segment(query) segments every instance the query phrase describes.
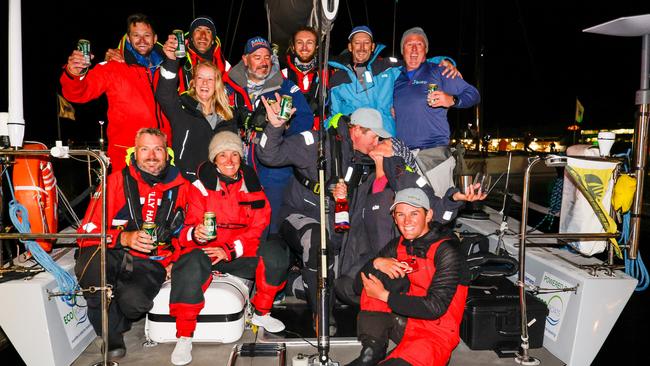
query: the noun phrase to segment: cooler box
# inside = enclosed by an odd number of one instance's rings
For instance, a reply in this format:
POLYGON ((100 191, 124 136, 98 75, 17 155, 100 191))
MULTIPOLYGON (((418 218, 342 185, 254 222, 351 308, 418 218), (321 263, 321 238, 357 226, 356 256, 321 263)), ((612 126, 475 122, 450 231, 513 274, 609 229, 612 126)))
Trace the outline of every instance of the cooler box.
MULTIPOLYGON (((508 351, 517 350, 521 343, 521 326, 518 287, 505 277, 478 277, 470 286, 460 331, 461 338, 471 350, 481 350, 508 351)), ((529 324, 533 319, 537 320, 528 328, 530 348, 539 348, 543 346, 544 330, 548 309, 545 303, 532 295, 526 294, 527 319, 529 324)))
MULTIPOLYGON (((193 342, 208 342, 231 343, 240 339, 244 331, 247 306, 249 298, 249 286, 252 282, 233 276, 225 274, 214 274, 212 282, 205 293, 205 305, 198 317, 197 325, 193 338, 193 342)), ((166 281, 154 301, 154 306, 147 315, 145 326, 145 335, 147 339, 160 343, 176 342, 176 334, 175 319, 169 315, 169 304, 171 281, 166 281)))

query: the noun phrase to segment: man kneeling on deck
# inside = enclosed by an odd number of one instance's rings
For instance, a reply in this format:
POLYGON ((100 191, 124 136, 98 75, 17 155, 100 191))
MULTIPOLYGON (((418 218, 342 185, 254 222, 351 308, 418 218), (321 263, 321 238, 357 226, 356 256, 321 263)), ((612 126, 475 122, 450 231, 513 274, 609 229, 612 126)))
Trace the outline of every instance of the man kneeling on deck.
POLYGON ((170 300, 170 315, 176 318, 177 344, 171 356, 171 362, 175 365, 185 365, 191 362, 192 338, 196 326, 198 314, 204 306, 204 292, 212 281, 212 271, 231 274, 242 278, 255 280, 256 292, 251 301, 255 310, 251 322, 271 333, 283 331, 285 327, 282 322, 272 317, 270 313, 275 295, 284 287, 289 267, 289 252, 284 242, 277 240, 260 240, 269 226, 271 215, 270 205, 254 170, 241 162, 243 154, 243 144, 238 135, 225 130, 215 135, 209 145, 209 161, 200 165, 189 195, 189 205, 184 227, 180 235, 182 250, 180 257, 173 267, 170 300), (207 211, 214 214, 214 227, 205 226, 204 216, 207 211))
MULTIPOLYGON (((158 129, 142 128, 135 135, 135 151, 129 155, 129 165, 108 176, 106 197, 108 226, 107 230, 106 283, 112 285, 112 297, 108 310, 108 360, 122 358, 126 352, 123 333, 129 330, 133 321, 139 319, 153 307, 153 300, 158 293, 169 269, 174 254, 173 249, 179 247, 174 232, 179 231, 183 222, 187 193, 190 186, 176 167, 169 165, 165 134, 158 129), (155 230, 146 229, 145 223, 155 223, 155 230), (153 239, 152 233, 158 238, 153 239)), ((80 284, 84 288, 100 286, 100 267, 99 240, 79 240, 79 248, 75 271, 80 284)), ((101 229, 101 190, 92 199, 78 233, 99 233, 101 229)), ((94 293, 84 292, 88 307, 88 317, 98 335, 102 333, 101 291, 94 293)))
POLYGON ((467 294, 468 272, 451 232, 446 233, 444 227, 433 221, 433 215, 427 195, 420 188, 408 188, 397 192, 391 213, 402 236, 393 240, 371 261, 365 265, 355 283, 356 289, 361 292, 361 311, 358 316, 358 337, 363 346, 360 356, 347 366, 375 365, 380 363, 385 366, 422 365, 445 366, 459 341, 459 326, 461 322, 467 294), (386 357, 389 338, 397 344, 396 348, 386 357))

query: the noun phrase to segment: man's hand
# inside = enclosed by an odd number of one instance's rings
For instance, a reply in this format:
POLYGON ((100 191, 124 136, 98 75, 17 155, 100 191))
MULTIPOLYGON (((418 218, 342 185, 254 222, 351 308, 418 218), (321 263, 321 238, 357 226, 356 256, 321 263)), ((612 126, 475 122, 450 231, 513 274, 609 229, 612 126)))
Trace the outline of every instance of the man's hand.
POLYGON ((343 181, 341 181, 336 183, 333 189, 332 194, 334 198, 343 198, 347 197, 347 184, 343 181))
POLYGON ((378 270, 386 274, 389 278, 394 279, 404 277, 406 276, 407 272, 410 268, 407 264, 401 262, 394 258, 377 257, 373 262, 373 267, 378 270))
POLYGON ((166 57, 171 60, 175 60, 176 59, 175 52, 176 49, 178 44, 178 40, 175 35, 169 35, 167 40, 163 46, 163 51, 166 57))
POLYGON ((226 261, 228 260, 228 257, 224 249, 220 247, 204 247, 202 249, 206 255, 212 259, 212 265, 214 265, 223 260, 226 261))
POLYGON ((121 245, 137 251, 145 253, 149 253, 156 248, 153 240, 151 236, 143 230, 137 231, 125 231, 120 235, 121 245))
MULTIPOLYGON (((90 64, 86 64, 85 58, 82 52, 78 50, 74 50, 70 56, 69 56, 66 68, 69 73, 75 76, 81 75, 86 68, 90 66, 90 64)), ((91 60, 95 56, 91 54, 91 60)))
POLYGON ((454 100, 453 96, 439 90, 428 93, 427 100, 428 105, 433 108, 443 107, 445 108, 449 108, 454 105, 454 100))
POLYGON ((437 65, 444 68, 442 75, 447 77, 453 79, 458 76, 458 77, 462 78, 462 75, 458 70, 453 64, 453 63, 446 59, 444 59, 437 65))
POLYGON ((365 275, 362 271, 361 276, 364 288, 368 296, 382 301, 387 302, 389 293, 385 288, 382 282, 378 278, 371 274, 365 275))
POLYGON ((105 61, 108 61, 125 62, 123 55, 118 49, 108 49, 106 52, 105 57, 105 61))
POLYGON ((481 191, 481 183, 476 183, 471 185, 467 188, 465 193, 457 192, 453 194, 452 198, 456 201, 466 201, 470 202, 474 201, 483 200, 487 197, 487 192, 481 191))
POLYGON ((290 112, 289 119, 286 120, 280 119, 278 117, 280 110, 280 105, 281 97, 279 93, 275 93, 275 100, 271 99, 268 99, 262 95, 261 99, 267 113, 267 120, 272 126, 276 127, 280 127, 286 123, 296 111, 296 108, 292 108, 290 112))

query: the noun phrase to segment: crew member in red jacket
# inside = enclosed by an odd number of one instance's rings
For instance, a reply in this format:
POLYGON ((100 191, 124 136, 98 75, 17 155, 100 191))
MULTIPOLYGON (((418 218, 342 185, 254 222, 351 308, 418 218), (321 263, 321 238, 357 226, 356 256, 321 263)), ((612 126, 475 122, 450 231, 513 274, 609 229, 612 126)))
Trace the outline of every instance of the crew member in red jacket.
POLYGON ((466 267, 459 251, 453 240, 440 224, 432 223, 433 215, 427 195, 420 188, 408 188, 397 192, 391 211, 401 236, 393 240, 371 261, 361 270, 357 287, 363 286, 361 297, 361 310, 358 317, 358 336, 363 346, 360 356, 347 366, 373 365, 392 366, 414 365, 421 366, 443 366, 447 364, 453 350, 459 342, 459 329, 466 300, 468 279, 466 267), (398 346, 386 357, 389 337, 398 346))
POLYGON ((217 271, 255 280, 256 292, 251 302, 254 307, 252 323, 264 327, 267 332, 281 332, 284 328, 284 324, 270 315, 275 295, 285 284, 289 262, 288 248, 279 240, 261 240, 270 222, 270 205, 253 169, 242 163, 243 145, 238 135, 229 131, 223 131, 213 137, 209 146, 209 161, 200 166, 189 196, 189 206, 184 228, 180 235, 182 248, 181 256, 172 269, 172 282, 170 300, 170 315, 176 318, 177 343, 171 357, 173 365, 184 365, 191 362, 192 336, 196 327, 197 317, 204 305, 204 294, 212 279, 212 271, 217 271), (216 214, 216 238, 209 239, 209 232, 204 223, 204 215, 207 211, 216 214))
MULTIPOLYGON (((110 359, 121 358, 126 352, 123 334, 131 328, 132 321, 139 319, 152 308, 154 299, 166 277, 166 270, 180 249, 177 237, 184 220, 184 210, 190 185, 181 175, 179 170, 169 164, 165 134, 156 129, 144 128, 138 131, 135 138, 135 151, 130 156, 130 165, 111 174, 107 179, 106 193, 107 215, 107 240, 106 267, 107 283, 112 285, 113 297, 109 307, 109 329, 108 350, 110 359), (156 241, 143 228, 143 222, 154 222, 156 226, 156 241)), ((94 239, 79 240, 79 248, 75 271, 81 287, 100 286, 99 239, 94 239)), ((98 191, 93 197, 78 232, 83 233, 101 233, 102 191, 98 191)), ((88 317, 97 334, 101 334, 101 298, 99 293, 84 292, 88 307, 88 317)))
POLYGON ((107 153, 114 171, 120 171, 126 164, 126 150, 132 146, 133 136, 142 127, 161 129, 167 136, 169 145, 171 145, 171 128, 154 97, 154 88, 157 84, 158 67, 163 61, 161 46, 157 44, 157 36, 147 16, 135 13, 127 18, 127 33, 120 44, 120 49, 116 51, 121 53, 121 57, 107 62, 103 62, 90 69, 82 53, 77 50, 73 51, 60 78, 63 96, 69 101, 77 103, 85 103, 106 94, 108 100, 107 127, 108 149, 107 153))

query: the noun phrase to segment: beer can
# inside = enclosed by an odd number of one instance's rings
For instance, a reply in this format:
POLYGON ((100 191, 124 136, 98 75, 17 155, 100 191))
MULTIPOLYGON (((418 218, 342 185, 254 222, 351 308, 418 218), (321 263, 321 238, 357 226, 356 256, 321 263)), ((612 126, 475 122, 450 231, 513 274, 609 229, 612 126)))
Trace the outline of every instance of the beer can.
POLYGON ((145 232, 151 236, 154 242, 157 242, 156 225, 156 223, 151 221, 147 221, 143 223, 142 228, 145 232))
POLYGON ((428 83, 428 93, 430 93, 438 90, 438 85, 434 83, 430 83, 429 85, 428 83))
POLYGON ((81 51, 84 57, 84 59, 86 66, 90 66, 91 62, 91 56, 90 41, 89 41, 85 39, 80 39, 77 44, 77 50, 81 51))
POLYGON ((177 39, 178 43, 175 52, 175 56, 178 58, 184 58, 186 55, 185 42, 184 37, 184 33, 182 30, 176 29, 171 32, 174 34, 177 39))
POLYGON ((204 215, 203 221, 203 225, 205 226, 208 231, 208 240, 211 240, 216 238, 216 216, 214 212, 205 212, 204 215))
POLYGON ((292 97, 288 95, 284 95, 281 97, 280 106, 280 111, 278 117, 279 119, 287 121, 290 117, 291 115, 291 111, 293 107, 292 102, 292 97))

